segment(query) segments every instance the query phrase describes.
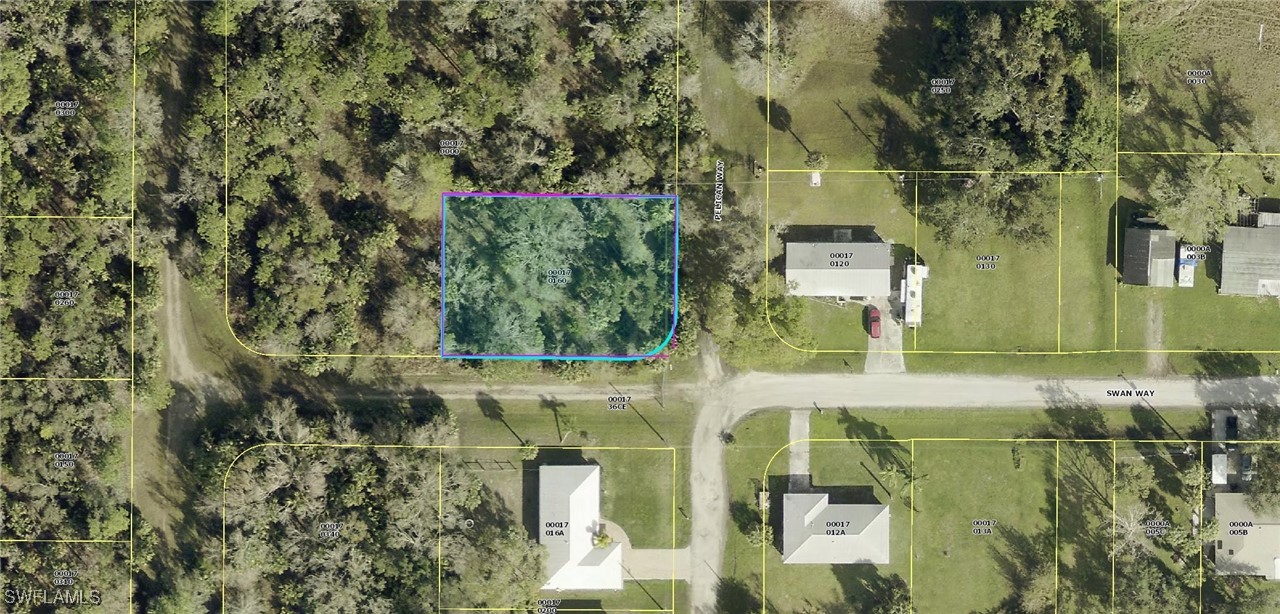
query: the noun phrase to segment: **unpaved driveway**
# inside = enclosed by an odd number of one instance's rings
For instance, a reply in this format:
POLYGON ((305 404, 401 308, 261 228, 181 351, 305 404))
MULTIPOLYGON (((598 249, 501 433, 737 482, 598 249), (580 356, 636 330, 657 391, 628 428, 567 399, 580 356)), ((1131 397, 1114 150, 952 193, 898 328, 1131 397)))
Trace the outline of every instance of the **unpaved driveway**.
POLYGON ((810 409, 797 409, 790 411, 789 438, 792 443, 788 450, 789 460, 790 492, 805 492, 809 490, 811 481, 810 476, 810 446, 808 441, 810 429, 810 409))

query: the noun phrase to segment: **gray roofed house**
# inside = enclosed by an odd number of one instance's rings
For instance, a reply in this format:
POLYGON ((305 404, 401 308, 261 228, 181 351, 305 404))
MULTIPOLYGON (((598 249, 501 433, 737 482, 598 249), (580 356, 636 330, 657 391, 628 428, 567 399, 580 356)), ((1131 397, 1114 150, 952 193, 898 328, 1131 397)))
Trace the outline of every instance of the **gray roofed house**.
POLYGON ((1175 274, 1177 259, 1177 238, 1173 231, 1165 229, 1129 228, 1125 233, 1122 279, 1125 284, 1164 287, 1173 287, 1175 283, 1175 274))
POLYGON ((888 505, 872 504, 830 504, 828 494, 785 494, 783 502, 783 563, 788 564, 886 564, 890 563, 890 511, 888 505))
POLYGON ((543 588, 547 590, 620 590, 623 586, 620 544, 612 544, 604 548, 595 548, 594 537, 600 529, 600 467, 595 465, 563 466, 539 466, 539 542, 548 550, 545 564, 547 581, 543 588))
POLYGON ((892 245, 887 243, 857 243, 853 242, 825 243, 794 242, 786 244, 786 279, 791 295, 830 297, 888 297, 891 291, 892 245))
POLYGON ((1229 295, 1264 296, 1280 296, 1280 227, 1251 228, 1247 227, 1229 227, 1223 242, 1222 267, 1222 277, 1219 293, 1229 295))
POLYGON ((1219 521, 1219 534, 1215 546, 1215 570, 1218 575, 1264 576, 1269 580, 1280 580, 1280 519, 1274 515, 1258 515, 1250 508, 1244 493, 1220 492, 1214 495, 1215 513, 1219 521))

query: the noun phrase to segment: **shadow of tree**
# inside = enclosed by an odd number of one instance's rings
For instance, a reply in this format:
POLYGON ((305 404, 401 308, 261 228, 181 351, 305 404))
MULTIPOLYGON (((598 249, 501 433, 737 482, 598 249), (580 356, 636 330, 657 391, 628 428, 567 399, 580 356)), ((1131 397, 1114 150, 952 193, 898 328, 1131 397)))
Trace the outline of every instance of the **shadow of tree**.
MULTIPOLYGON (((1043 576, 1053 573, 1054 558, 1054 532, 1051 527, 1031 535, 1009 526, 999 528, 999 543, 988 545, 989 553, 1008 585, 1009 594, 994 611, 1035 611, 1039 609, 1025 608, 1023 603, 1029 599, 1043 598, 1045 595, 1037 595, 1033 589, 1037 587, 1043 589, 1043 576)), ((994 591, 997 587, 988 587, 994 591)))
POLYGON ((1230 72, 1218 65, 1213 57, 1205 56, 1188 64, 1213 72, 1202 85, 1189 84, 1185 68, 1168 65, 1156 75, 1149 75, 1149 79, 1125 84, 1126 89, 1140 89, 1148 100, 1146 108, 1131 119, 1136 129, 1126 130, 1124 147, 1138 151, 1193 151, 1198 149, 1193 141, 1198 138, 1209 142, 1213 150, 1221 152, 1237 150, 1248 141, 1248 129, 1255 121, 1254 113, 1244 105, 1242 93, 1236 89, 1230 72), (1189 100, 1182 100, 1178 92, 1190 89, 1189 100))
POLYGON ((476 393, 476 402, 482 415, 487 419, 501 422, 516 439, 518 443, 522 445, 526 442, 515 432, 506 420, 504 416, 504 409, 497 399, 483 392, 476 393))
POLYGON ((872 421, 853 414, 845 407, 840 407, 837 423, 843 427, 846 438, 855 441, 876 464, 878 470, 900 469, 910 466, 910 450, 893 437, 886 427, 872 421))
POLYGON ((761 96, 756 101, 758 110, 762 116, 766 118, 770 126, 776 130, 790 134, 804 150, 808 154, 812 152, 800 137, 793 131, 793 119, 791 113, 786 107, 774 100, 769 100, 761 96))
POLYGON ((1070 556, 1061 556, 1057 563, 1063 588, 1058 593, 1060 600, 1075 604, 1074 611, 1089 611, 1092 604, 1106 604, 1110 596, 1110 568, 1105 564, 1111 552, 1110 518, 1112 507, 1112 458, 1110 442, 1084 443, 1064 442, 1059 446, 1057 504, 1059 510, 1071 510, 1057 516, 1059 550, 1070 550, 1070 556))
POLYGON ((1108 437, 1108 429, 1105 418, 1099 405, 1067 387, 1062 380, 1053 380, 1036 388, 1046 400, 1045 413, 1051 424, 1048 433, 1051 437, 1066 439, 1104 439, 1108 437))
POLYGON ((754 574, 746 580, 735 578, 721 578, 716 589, 716 600, 715 613, 720 614, 736 614, 765 612, 777 614, 778 610, 770 605, 765 609, 766 605, 754 587, 762 585, 761 579, 758 574, 754 574))

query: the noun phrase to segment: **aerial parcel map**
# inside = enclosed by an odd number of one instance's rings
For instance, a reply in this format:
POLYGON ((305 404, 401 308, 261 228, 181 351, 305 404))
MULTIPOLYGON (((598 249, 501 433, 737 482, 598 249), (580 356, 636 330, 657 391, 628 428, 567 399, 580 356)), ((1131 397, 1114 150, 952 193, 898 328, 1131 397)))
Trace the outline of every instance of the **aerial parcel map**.
POLYGON ((1280 0, 0 0, 0 612, 142 614, 1279 614, 1280 584, 1280 0))

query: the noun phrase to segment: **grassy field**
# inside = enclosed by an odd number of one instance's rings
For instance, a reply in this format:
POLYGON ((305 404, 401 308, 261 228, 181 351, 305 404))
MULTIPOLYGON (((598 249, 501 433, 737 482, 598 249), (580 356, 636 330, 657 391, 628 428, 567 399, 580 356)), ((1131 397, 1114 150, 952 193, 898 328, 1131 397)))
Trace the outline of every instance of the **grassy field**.
POLYGON ((1115 184, 1110 176, 1099 182, 1092 176, 1064 176, 1062 183, 1061 256, 1060 330, 1062 351, 1105 350, 1114 348, 1114 315, 1115 269, 1107 264, 1112 247, 1112 205, 1115 201, 1115 184))
POLYGON ((914 467, 917 477, 914 493, 912 596, 915 607, 922 611, 976 612, 994 609, 1027 587, 1032 571, 1054 565, 1055 507, 1054 443, 917 442, 914 447, 914 467))
MULTIPOLYGON (((1055 212, 1049 238, 1028 246, 998 236, 963 248, 938 241, 934 228, 917 223, 900 192, 911 192, 911 181, 899 187, 893 177, 879 174, 826 173, 822 187, 812 188, 793 173, 771 173, 769 216, 772 227, 784 229, 771 243, 770 259, 780 269, 786 237, 822 231, 823 226, 870 227, 882 239, 902 245, 901 255, 908 263, 917 257, 931 268, 925 295, 925 322, 918 330, 904 332, 903 349, 946 352, 963 351, 1057 351, 1060 334, 1063 350, 1107 350, 1113 347, 1114 274, 1105 266, 1110 234, 1109 184, 1089 177, 1065 178, 1062 185, 1061 279, 1059 275, 1059 244, 1055 212), (978 270, 978 256, 999 256, 995 269, 978 270)), ((859 310, 813 302, 806 319, 817 342, 813 349, 863 351, 867 348, 859 310)), ((1048 208, 1057 211, 1060 200, 1057 180, 1047 180, 1041 194, 1048 208)), ((1037 371, 1023 356, 999 359, 1002 369, 1037 371)), ((1109 366, 1083 363, 1084 372, 1110 372, 1109 366)), ((1058 366, 1050 363, 1044 371, 1058 372, 1058 366)), ((942 177, 921 175, 922 182, 942 177)))
MULTIPOLYGON (((1155 438, 1203 436, 1208 427, 1204 411, 1197 409, 1152 412, 1142 409, 1095 410, 1078 408, 1063 410, 827 410, 810 416, 810 438, 831 440, 811 443, 810 469, 815 486, 861 487, 878 501, 893 501, 890 566, 783 566, 778 550, 750 545, 743 530, 758 513, 757 495, 768 482, 775 493, 788 473, 788 412, 767 412, 747 419, 734 431, 735 442, 727 448, 732 526, 726 546, 724 568, 729 572, 721 602, 722 611, 759 612, 763 597, 775 611, 787 612, 815 606, 824 612, 861 612, 889 591, 895 575, 907 579, 905 551, 910 551, 910 508, 902 504, 906 496, 884 480, 879 468, 911 459, 911 438, 993 438, 1076 435, 1084 422, 1102 436, 1155 438), (899 440, 873 445, 866 440, 899 440)), ((1097 489, 1109 494, 1110 443, 1031 443, 1020 443, 1021 469, 1013 468, 1012 443, 916 441, 915 453, 922 492, 918 492, 915 572, 917 608, 921 611, 964 611, 1010 593, 993 563, 1009 551, 982 547, 942 554, 943 543, 964 544, 959 537, 986 538, 962 534, 954 525, 998 514, 999 526, 1029 534, 1053 527, 1055 475, 1061 475, 1059 567, 1063 576, 1085 590, 1097 591, 1101 580, 1109 591, 1110 568, 1104 564, 1105 579, 1100 580, 1095 558, 1100 528, 1110 531, 1109 501, 1097 499, 1097 489), (969 582, 964 574, 971 567, 980 571, 984 584, 969 582), (947 599, 959 589, 967 606, 952 607, 947 599), (980 508, 986 500, 1003 502, 987 511, 980 508), (926 607, 920 599, 935 600, 936 608, 926 607), (1064 461, 1054 474, 1055 454, 1064 461), (999 586, 998 590, 975 591, 980 586, 999 586), (1028 502, 1009 506, 1006 501, 1028 502)), ((1053 565, 1051 546, 1048 559, 1037 562, 1053 565)), ((1004 538, 993 534, 992 546, 1004 538)))
POLYGON ((790 69, 778 69, 769 92, 772 96, 769 169, 804 169, 809 152, 820 152, 826 156, 831 170, 880 169, 881 135, 888 120, 911 122, 911 112, 879 84, 875 76, 885 50, 881 45, 881 36, 889 21, 885 16, 863 20, 854 18, 833 3, 813 3, 791 21, 783 35, 792 54, 790 69))
MULTIPOLYGON (((930 277, 925 283, 924 321, 917 334, 917 349, 947 351, 1055 351, 1058 307, 1057 275, 1058 259, 1055 228, 1041 241, 1029 244, 1002 237, 992 237, 968 246, 946 245, 937 239, 935 229, 922 223, 919 229, 919 240, 915 247, 922 261, 930 267, 930 277), (983 270, 977 268, 979 256, 996 256, 995 269, 983 270)), ((1046 181, 1040 193, 1047 209, 1057 211, 1059 198, 1056 182, 1046 181)), ((924 181, 943 180, 937 176, 921 176, 924 181)))
POLYGON ((1243 0, 1167 0, 1159 2, 1123 2, 1120 19, 1122 96, 1127 98, 1121 124, 1120 145, 1126 151, 1173 151, 1212 152, 1222 150, 1280 152, 1280 117, 1273 102, 1280 93, 1280 81, 1275 80, 1273 70, 1280 48, 1273 33, 1280 29, 1280 13, 1275 2, 1243 0), (1188 82, 1196 77, 1204 82, 1188 82))

